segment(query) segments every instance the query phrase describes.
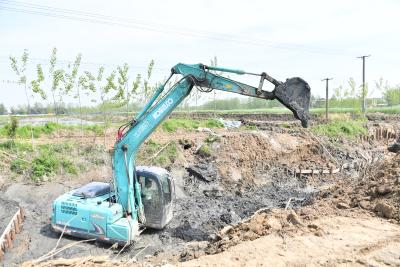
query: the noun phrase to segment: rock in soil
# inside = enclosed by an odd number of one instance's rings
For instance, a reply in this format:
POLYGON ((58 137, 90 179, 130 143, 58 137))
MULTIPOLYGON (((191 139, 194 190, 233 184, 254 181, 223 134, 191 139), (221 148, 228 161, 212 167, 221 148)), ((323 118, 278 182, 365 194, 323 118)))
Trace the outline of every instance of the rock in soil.
POLYGON ((395 208, 394 207, 382 202, 378 202, 375 206, 374 210, 376 211, 379 216, 389 219, 393 218, 393 216, 395 212, 395 208))
POLYGON ((299 216, 292 210, 290 214, 287 217, 288 222, 289 222, 295 225, 302 225, 302 222, 299 216))

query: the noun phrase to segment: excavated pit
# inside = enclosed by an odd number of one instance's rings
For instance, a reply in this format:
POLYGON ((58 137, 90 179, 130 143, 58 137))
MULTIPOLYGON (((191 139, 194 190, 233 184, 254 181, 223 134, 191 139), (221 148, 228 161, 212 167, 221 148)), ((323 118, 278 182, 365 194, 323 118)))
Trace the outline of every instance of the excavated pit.
MULTIPOLYGON (((163 252, 179 253, 188 242, 212 240, 216 233, 228 225, 234 224, 248 217, 261 208, 296 208, 310 204, 318 194, 322 187, 334 184, 338 179, 358 175, 361 168, 383 153, 384 148, 367 143, 355 147, 353 142, 345 148, 336 146, 323 146, 305 131, 298 128, 284 130, 278 128, 279 134, 276 129, 261 131, 227 131, 218 134, 214 141, 207 143, 212 153, 208 156, 197 152, 200 144, 189 145, 183 141, 182 151, 185 162, 174 162, 169 168, 175 179, 177 195, 174 217, 168 226, 162 231, 148 229, 142 233, 136 244, 124 250, 120 255, 130 258, 140 252, 138 259, 163 252), (296 173, 296 169, 327 169, 347 165, 338 174, 309 176, 296 173)), ((40 257, 55 247, 59 236, 51 231, 49 225, 51 202, 59 195, 74 188, 76 184, 60 183, 47 183, 40 186, 15 184, 1 190, 0 208, 9 207, 13 199, 26 210, 26 220, 23 231, 15 242, 15 249, 5 255, 4 266, 9 266, 40 257)), ((59 253, 57 257, 67 258, 94 255, 107 255, 116 256, 121 249, 112 249, 107 245, 92 242, 82 244, 59 253)), ((66 237, 61 240, 59 247, 78 240, 70 237, 66 237)))

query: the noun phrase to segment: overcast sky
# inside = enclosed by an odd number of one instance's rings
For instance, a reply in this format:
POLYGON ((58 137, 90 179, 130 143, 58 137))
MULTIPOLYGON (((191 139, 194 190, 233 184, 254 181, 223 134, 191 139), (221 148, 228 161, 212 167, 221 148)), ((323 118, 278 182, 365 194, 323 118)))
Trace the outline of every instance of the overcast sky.
MULTIPOLYGON (((374 81, 382 77, 394 85, 400 83, 400 24, 398 18, 400 11, 400 1, 347 1, 342 0, 328 1, 315 0, 305 1, 241 1, 229 0, 187 1, 181 0, 147 1, 63 0, 43 0, 19 2, 0 0, 0 101, 9 106, 26 103, 22 88, 2 81, 17 79, 9 67, 9 55, 20 56, 26 47, 34 61, 27 67, 33 71, 37 63, 46 63, 53 47, 57 47, 59 59, 72 61, 77 53, 83 53, 82 68, 93 71, 101 64, 109 71, 118 64, 126 62, 131 66, 131 78, 137 73, 145 73, 148 62, 153 58, 156 63, 154 82, 168 75, 171 67, 179 62, 192 64, 201 62, 208 64, 213 57, 217 55, 219 65, 254 72, 266 72, 280 81, 298 75, 308 81, 314 94, 324 96, 325 85, 320 79, 327 77, 334 78, 331 84, 332 88, 346 84, 351 76, 361 85, 361 60, 356 56, 372 54, 366 65, 367 82, 373 90, 374 81), (63 9, 63 14, 76 16, 76 12, 65 13, 65 9, 83 11, 113 17, 114 25, 31 14, 33 9, 23 2, 63 9)), ((53 14, 55 9, 46 9, 53 14)))

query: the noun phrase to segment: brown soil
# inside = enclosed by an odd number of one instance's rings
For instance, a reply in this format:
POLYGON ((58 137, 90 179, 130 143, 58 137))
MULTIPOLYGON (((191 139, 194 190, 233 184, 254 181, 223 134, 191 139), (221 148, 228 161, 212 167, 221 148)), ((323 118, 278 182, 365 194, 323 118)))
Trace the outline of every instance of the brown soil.
POLYGON ((321 146, 303 133, 296 135, 285 133, 257 132, 246 132, 238 133, 234 133, 226 134, 222 140, 218 152, 218 156, 216 160, 216 164, 224 185, 227 187, 238 187, 242 189, 251 186, 266 184, 271 182, 270 174, 276 171, 286 170, 293 173, 297 169, 319 169, 324 168, 328 169, 334 164, 323 155, 321 146))
POLYGON ((334 205, 346 207, 359 207, 363 209, 375 212, 378 216, 397 221, 400 222, 400 155, 391 156, 383 162, 371 165, 366 169, 354 183, 340 182, 333 188, 321 194, 322 197, 332 194, 334 205))
POLYGON ((318 204, 314 204, 312 208, 294 210, 281 210, 259 211, 249 219, 234 226, 225 227, 218 234, 218 241, 212 242, 195 242, 189 243, 185 251, 178 255, 159 255, 155 257, 149 257, 144 261, 137 263, 133 261, 111 259, 107 257, 89 257, 70 259, 57 259, 52 261, 39 263, 33 261, 24 263, 22 267, 79 266, 100 266, 104 267, 113 266, 253 266, 394 266, 400 265, 400 226, 371 215, 360 209, 342 210, 318 204))

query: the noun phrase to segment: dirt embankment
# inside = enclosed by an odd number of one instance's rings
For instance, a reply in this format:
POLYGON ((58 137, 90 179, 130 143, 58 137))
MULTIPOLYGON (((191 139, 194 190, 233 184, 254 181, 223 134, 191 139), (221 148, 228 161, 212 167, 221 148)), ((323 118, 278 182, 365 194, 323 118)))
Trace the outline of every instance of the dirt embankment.
POLYGON ((389 158, 382 162, 375 163, 367 167, 354 182, 350 183, 347 181, 340 181, 331 189, 320 194, 322 198, 328 197, 339 207, 345 208, 354 207, 359 207, 366 210, 374 212, 379 216, 396 221, 400 222, 400 155, 389 156, 389 158))
POLYGON ((333 164, 330 160, 326 158, 319 144, 303 133, 299 132, 295 135, 287 133, 277 133, 266 131, 268 132, 252 132, 236 134, 227 134, 221 141, 218 151, 218 157, 215 162, 223 183, 228 188, 235 188, 244 189, 265 184, 269 184, 275 180, 282 179, 287 176, 291 176, 295 179, 295 172, 299 169, 329 169, 333 164))

